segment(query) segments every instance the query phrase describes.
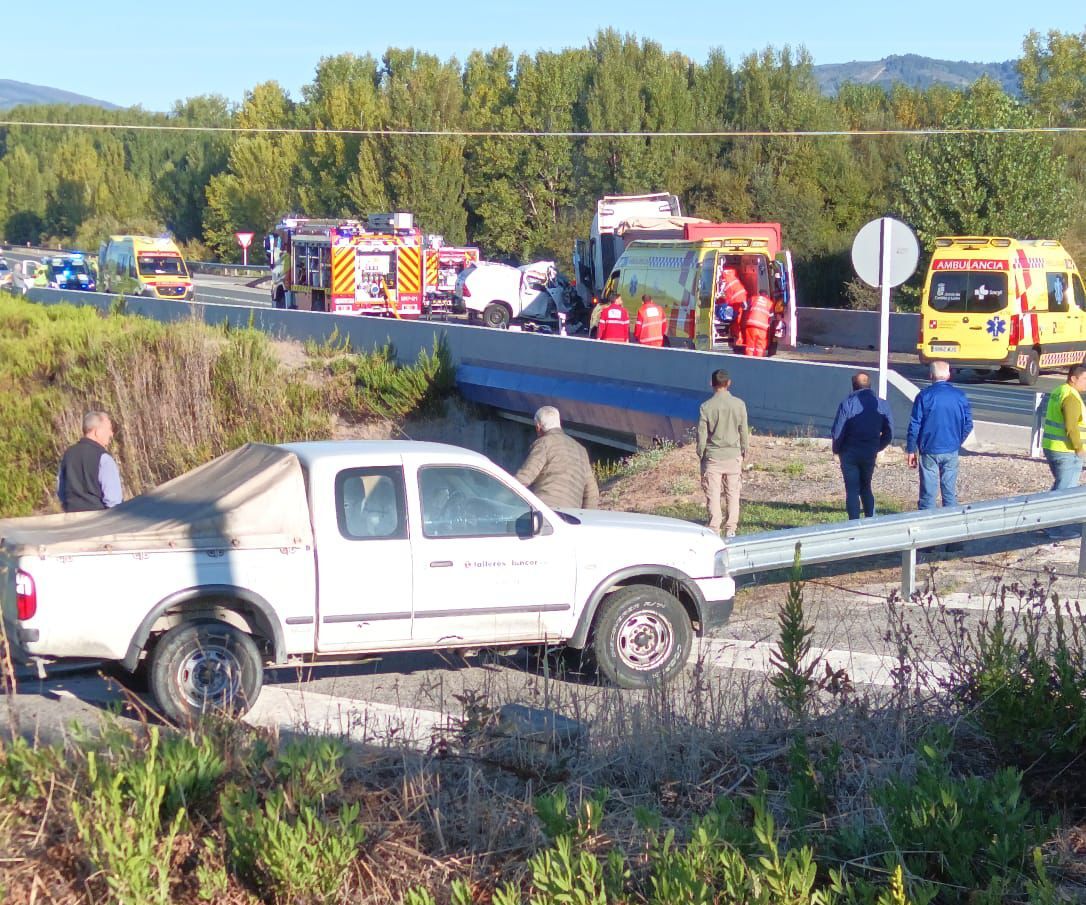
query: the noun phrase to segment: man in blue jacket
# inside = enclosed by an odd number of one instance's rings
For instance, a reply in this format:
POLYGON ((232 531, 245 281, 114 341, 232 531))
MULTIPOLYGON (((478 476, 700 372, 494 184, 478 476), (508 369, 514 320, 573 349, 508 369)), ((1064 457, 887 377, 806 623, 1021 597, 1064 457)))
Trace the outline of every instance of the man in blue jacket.
POLYGON ((941 493, 942 506, 957 506, 956 490, 958 467, 959 449, 974 428, 970 404, 964 393, 949 383, 950 367, 946 361, 933 361, 930 366, 930 378, 932 382, 917 395, 913 403, 907 437, 906 449, 909 468, 919 466, 919 495, 918 508, 922 510, 935 508, 935 498, 937 487, 941 493))
POLYGON ((872 488, 872 479, 878 454, 893 441, 893 424, 890 411, 885 401, 878 398, 870 388, 870 379, 867 373, 857 372, 852 378, 853 392, 840 403, 832 428, 832 452, 840 457, 840 464, 845 487, 846 507, 849 519, 860 519, 861 504, 864 516, 869 518, 875 515, 875 504, 872 488))

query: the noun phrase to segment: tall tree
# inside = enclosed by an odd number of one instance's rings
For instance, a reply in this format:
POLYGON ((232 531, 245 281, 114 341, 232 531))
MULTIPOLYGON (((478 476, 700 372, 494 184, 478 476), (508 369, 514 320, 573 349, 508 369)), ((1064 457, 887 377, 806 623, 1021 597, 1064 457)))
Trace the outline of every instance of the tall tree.
MULTIPOLYGON (((1072 197, 1064 158, 1054 154, 1050 140, 1035 134, 1000 134, 972 133, 934 136, 909 150, 897 198, 898 209, 929 248, 937 235, 988 235, 1060 237, 1068 222, 1072 197)), ((957 108, 945 120, 948 129, 1023 128, 1035 123, 1030 111, 1007 96, 994 81, 983 79, 965 94, 957 108)))
MULTIPOLYGON (((207 187, 208 210, 204 230, 206 244, 225 260, 237 260, 241 255, 233 234, 240 230, 262 232, 272 227, 281 215, 294 209, 298 203, 297 173, 301 142, 298 134, 250 134, 237 139, 230 153, 227 172, 214 176, 207 187)), ((239 126, 256 129, 289 127, 294 123, 294 105, 275 82, 258 85, 248 96, 238 115, 239 126)))

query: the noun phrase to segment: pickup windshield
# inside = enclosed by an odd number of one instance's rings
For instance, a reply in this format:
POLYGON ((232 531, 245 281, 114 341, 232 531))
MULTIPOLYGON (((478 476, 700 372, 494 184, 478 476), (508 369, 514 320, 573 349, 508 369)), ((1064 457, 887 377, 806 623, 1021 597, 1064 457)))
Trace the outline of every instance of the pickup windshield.
POLYGON ((943 272, 932 275, 929 294, 929 305, 934 311, 948 313, 989 313, 1001 310, 1008 304, 1007 273, 991 272, 943 272))

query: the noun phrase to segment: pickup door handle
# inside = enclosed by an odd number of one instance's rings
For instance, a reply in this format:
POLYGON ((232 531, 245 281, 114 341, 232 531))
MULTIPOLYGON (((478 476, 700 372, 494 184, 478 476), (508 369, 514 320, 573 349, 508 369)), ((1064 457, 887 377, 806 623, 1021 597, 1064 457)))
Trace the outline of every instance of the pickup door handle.
POLYGON ((434 561, 430 562, 430 568, 445 568, 453 566, 453 561, 434 561))

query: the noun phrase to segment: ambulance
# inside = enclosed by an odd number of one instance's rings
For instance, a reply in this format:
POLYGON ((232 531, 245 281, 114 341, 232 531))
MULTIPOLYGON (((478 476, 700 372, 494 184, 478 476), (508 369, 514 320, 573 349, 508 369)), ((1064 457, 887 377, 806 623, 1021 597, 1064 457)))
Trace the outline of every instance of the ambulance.
POLYGON ((779 224, 722 224, 717 223, 684 224, 685 240, 638 239, 627 245, 616 262, 604 288, 604 298, 617 291, 633 320, 645 294, 666 309, 668 346, 707 349, 719 346, 718 333, 713 318, 714 308, 721 295, 723 270, 733 268, 749 294, 763 293, 775 302, 774 330, 771 334, 770 355, 780 343, 795 345, 795 283, 790 252, 781 248, 779 224))
POLYGON ((938 237, 923 288, 921 307, 921 328, 917 347, 921 361, 945 360, 953 367, 971 368, 991 374, 1016 375, 1022 384, 1033 385, 1043 369, 1061 369, 1083 361, 1086 354, 1086 293, 1074 261, 1058 241, 983 237, 938 237))
POLYGON ((111 294, 136 295, 193 302, 195 296, 194 283, 180 251, 171 237, 125 236, 112 236, 100 246, 98 290, 111 294))

